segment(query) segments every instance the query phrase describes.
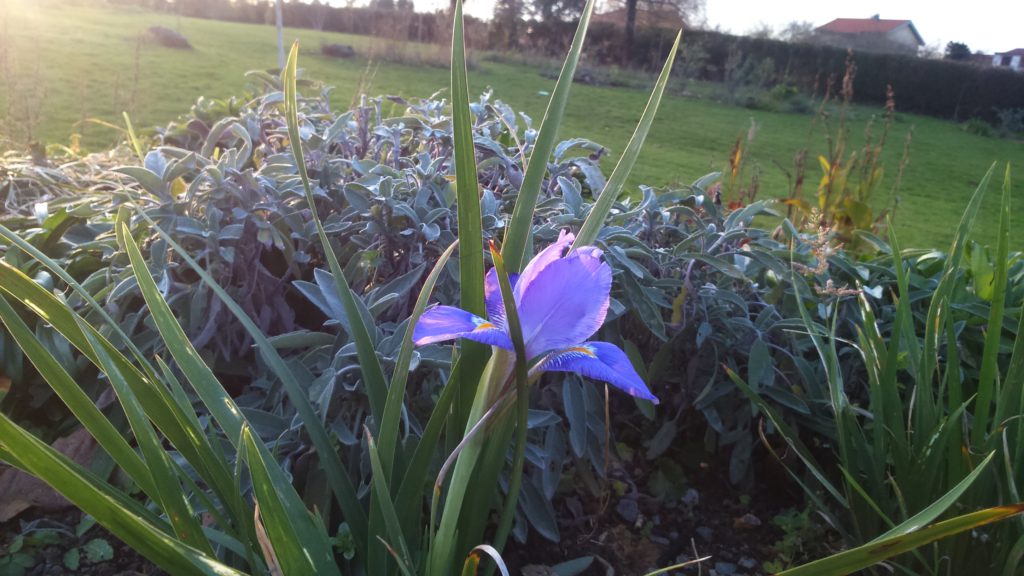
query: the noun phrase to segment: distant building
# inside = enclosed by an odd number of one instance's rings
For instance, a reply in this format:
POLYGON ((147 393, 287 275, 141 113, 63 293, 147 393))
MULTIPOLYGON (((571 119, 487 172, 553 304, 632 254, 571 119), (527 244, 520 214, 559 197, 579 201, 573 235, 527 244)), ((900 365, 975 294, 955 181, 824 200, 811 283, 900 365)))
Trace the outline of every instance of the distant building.
MULTIPOLYGON (((637 7, 635 24, 637 29, 646 29, 663 28, 677 30, 684 27, 685 23, 678 10, 670 7, 660 7, 645 9, 637 7)), ((592 23, 606 23, 625 28, 627 19, 627 8, 622 8, 592 15, 592 23)))
POLYGON ((876 15, 868 19, 839 18, 815 29, 814 39, 823 43, 843 48, 873 52, 915 54, 926 44, 910 20, 897 20, 881 19, 876 15))
POLYGON ((992 56, 991 62, 992 66, 1001 67, 1008 67, 1015 71, 1024 72, 1024 48, 1020 48, 1002 53, 997 53, 992 56))

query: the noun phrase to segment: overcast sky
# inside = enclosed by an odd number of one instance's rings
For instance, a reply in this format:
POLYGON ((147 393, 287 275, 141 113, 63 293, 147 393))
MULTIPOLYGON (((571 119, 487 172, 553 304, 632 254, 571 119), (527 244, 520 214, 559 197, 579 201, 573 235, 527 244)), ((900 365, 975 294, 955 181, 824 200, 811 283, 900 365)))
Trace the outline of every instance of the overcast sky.
MULTIPOLYGON (((830 2, 819 0, 706 0, 706 14, 709 26, 742 35, 764 23, 777 31, 793 20, 810 21, 817 26, 839 17, 862 18, 877 14, 886 19, 910 19, 928 45, 944 47, 947 41, 958 41, 966 43, 972 51, 1001 52, 1024 47, 1024 0, 973 0, 969 2, 926 0, 859 0, 847 3, 830 2)), ((490 18, 494 0, 465 0, 465 12, 481 18, 490 18)), ((418 10, 431 11, 448 5, 448 0, 414 0, 418 10)))

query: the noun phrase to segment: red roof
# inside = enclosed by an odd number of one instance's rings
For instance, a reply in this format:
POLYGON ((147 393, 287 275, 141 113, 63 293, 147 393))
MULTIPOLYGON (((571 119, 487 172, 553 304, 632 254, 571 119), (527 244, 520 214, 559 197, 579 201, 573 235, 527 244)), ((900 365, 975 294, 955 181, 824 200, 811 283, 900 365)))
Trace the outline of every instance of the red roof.
POLYGON ((845 34, 880 33, 886 33, 910 22, 909 20, 856 19, 852 18, 838 18, 818 28, 821 31, 845 34))
POLYGON ((1020 56, 1024 57, 1024 48, 1019 48, 1006 52, 996 53, 996 55, 1005 56, 1020 56))
POLYGON ((885 34, 905 25, 908 25, 920 44, 925 43, 910 20, 901 20, 870 18, 865 19, 851 18, 838 18, 817 28, 816 31, 839 34, 885 34))

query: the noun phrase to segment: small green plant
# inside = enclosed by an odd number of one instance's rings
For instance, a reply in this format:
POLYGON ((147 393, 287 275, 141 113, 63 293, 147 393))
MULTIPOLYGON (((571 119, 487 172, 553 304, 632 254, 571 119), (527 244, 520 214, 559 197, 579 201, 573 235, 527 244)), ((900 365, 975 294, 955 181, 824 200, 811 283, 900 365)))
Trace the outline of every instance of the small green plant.
POLYGON ((967 133, 985 137, 992 137, 995 133, 991 124, 979 118, 970 118, 967 122, 963 123, 962 128, 967 133))
POLYGON ((771 546, 773 559, 763 563, 762 569, 768 573, 774 573, 781 572, 799 563, 808 561, 827 547, 824 542, 827 534, 825 529, 817 520, 811 507, 807 507, 802 510, 792 509, 774 517, 771 522, 782 531, 783 537, 771 546))

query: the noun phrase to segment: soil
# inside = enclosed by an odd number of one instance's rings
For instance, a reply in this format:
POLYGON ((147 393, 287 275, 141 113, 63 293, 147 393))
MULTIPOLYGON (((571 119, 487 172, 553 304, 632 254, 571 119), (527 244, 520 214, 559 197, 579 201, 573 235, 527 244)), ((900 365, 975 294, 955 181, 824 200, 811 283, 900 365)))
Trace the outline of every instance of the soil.
MULTIPOLYGON (((549 567, 582 557, 593 557, 581 576, 630 576, 708 556, 703 562, 671 573, 716 576, 752 576, 764 573, 764 563, 787 555, 786 564, 801 563, 834 551, 835 539, 818 527, 803 551, 783 550, 778 546, 786 534, 772 520, 784 512, 803 509, 804 502, 779 464, 766 458, 754 460, 755 479, 741 488, 728 481, 728 459, 714 459, 692 441, 650 463, 640 453, 610 469, 607 478, 601 479, 588 472, 589 464, 579 464, 583 472, 570 477, 586 477, 577 485, 565 481, 554 503, 561 539, 558 544, 545 539, 533 530, 525 543, 510 541, 503 556, 513 575, 554 576, 549 567)), ((0 526, 0 575, 50 576, 64 574, 116 576, 162 576, 166 574, 97 525, 78 536, 74 534, 83 514, 76 510, 48 511, 32 508, 0 526), (65 564, 65 553, 101 537, 114 549, 110 560, 88 563, 84 552, 78 570, 70 571, 65 564), (10 547, 20 534, 27 537, 21 552, 33 560, 20 572, 3 563, 10 547), (28 535, 50 530, 51 537, 29 541, 28 535)))
POLYGON ((71 574, 83 576, 168 576, 164 572, 98 525, 94 525, 80 536, 76 536, 76 528, 82 519, 83 513, 75 509, 45 512, 32 509, 13 519, 0 525, 0 575, 51 576, 71 574), (20 553, 30 556, 33 563, 21 570, 4 563, 12 544, 20 534, 26 538, 20 553), (105 541, 112 549, 108 559, 91 563, 85 550, 88 545, 98 539, 105 541), (76 548, 80 551, 78 568, 74 570, 69 569, 65 562, 65 554, 76 548))
MULTIPOLYGON (((752 576, 764 573, 763 563, 779 558, 777 544, 784 536, 782 529, 771 521, 778 515, 804 506, 801 496, 779 487, 763 475, 785 474, 772 463, 761 462, 758 472, 763 479, 742 490, 727 479, 728 461, 709 463, 701 462, 684 474, 685 480, 674 494, 658 497, 641 493, 619 495, 613 494, 584 503, 570 497, 556 507, 560 524, 561 543, 552 543, 531 532, 525 545, 514 541, 507 546, 504 556, 513 574, 547 576, 555 573, 544 568, 585 556, 595 558, 583 576, 612 575, 621 576, 642 575, 657 569, 707 557, 699 566, 695 564, 671 573, 728 576, 752 576), (571 509, 581 507, 594 512, 576 516, 571 509)), ((633 469, 633 481, 638 485, 652 474, 655 464, 648 469, 633 469)), ((808 551, 809 555, 827 555, 828 541, 815 543, 821 550, 808 551)))

